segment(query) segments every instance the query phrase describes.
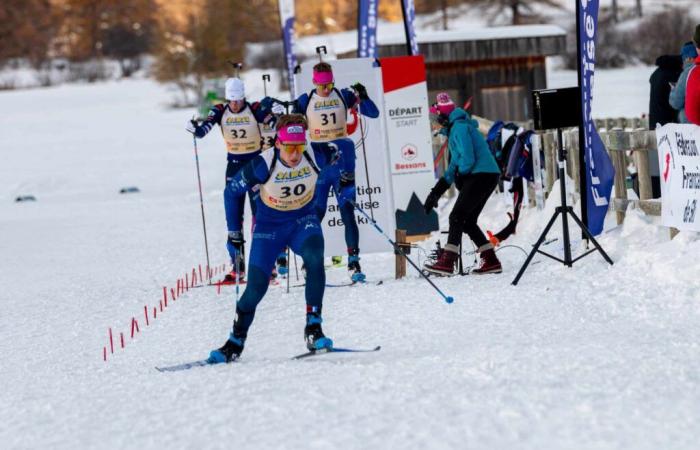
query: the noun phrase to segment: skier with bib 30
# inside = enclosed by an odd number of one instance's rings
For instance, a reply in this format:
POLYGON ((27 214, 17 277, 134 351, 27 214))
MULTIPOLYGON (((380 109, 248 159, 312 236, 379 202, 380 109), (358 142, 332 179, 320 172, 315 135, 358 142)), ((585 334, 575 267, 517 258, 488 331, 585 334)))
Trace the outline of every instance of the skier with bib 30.
MULTIPOLYGON (((306 121, 301 114, 282 115, 277 122, 277 138, 275 147, 266 150, 254 159, 233 177, 227 188, 235 199, 243 198, 247 191, 257 186, 255 222, 253 232, 246 289, 237 304, 233 330, 225 344, 220 348, 211 352, 209 363, 231 362, 240 356, 258 304, 266 293, 270 273, 281 250, 286 246, 302 257, 306 270, 306 323, 304 334, 308 350, 332 349, 332 341, 323 335, 321 310, 325 284, 325 275, 323 263, 324 241, 320 222, 314 208, 313 199, 317 181, 320 171, 341 156, 327 147, 314 148, 312 152, 306 150, 306 121)), ((241 219, 236 219, 233 223, 232 245, 240 249, 244 242, 241 230, 241 219)), ((339 200, 343 203, 354 197, 354 187, 350 186, 339 190, 339 200)))
MULTIPOLYGON (((193 120, 188 122, 186 129, 197 138, 204 138, 215 125, 219 125, 221 129, 227 150, 226 184, 239 172, 241 168, 261 152, 263 145, 263 136, 262 132, 263 124, 270 122, 273 118, 270 109, 262 103, 255 103, 251 104, 246 101, 244 83, 238 78, 228 78, 225 85, 225 97, 228 102, 224 104, 218 104, 212 107, 207 118, 200 124, 193 120)), ((245 260, 242 247, 238 252, 230 242, 231 226, 233 222, 242 220, 245 197, 234 198, 226 188, 224 194, 224 204, 229 234, 227 242, 227 247, 233 266, 233 271, 225 276, 224 282, 235 282, 237 269, 239 281, 243 279, 245 272, 245 260)), ((250 201, 253 212, 255 205, 251 195, 250 201)))
MULTIPOLYGON (((316 190, 315 204, 320 221, 326 213, 329 192, 332 187, 336 195, 342 188, 355 187, 355 144, 347 135, 347 112, 358 105, 361 114, 372 119, 380 116, 376 106, 368 96, 366 88, 360 83, 341 89, 336 88, 332 68, 328 63, 320 62, 313 67, 313 78, 314 90, 298 97, 295 103, 295 111, 306 116, 309 126, 309 141, 315 150, 324 147, 335 147, 343 156, 344 165, 333 164, 322 171, 316 190)), ((356 199, 352 197, 352 202, 338 203, 340 213, 344 226, 348 257, 348 271, 353 282, 362 282, 366 278, 359 264, 359 233, 353 203, 356 199)))

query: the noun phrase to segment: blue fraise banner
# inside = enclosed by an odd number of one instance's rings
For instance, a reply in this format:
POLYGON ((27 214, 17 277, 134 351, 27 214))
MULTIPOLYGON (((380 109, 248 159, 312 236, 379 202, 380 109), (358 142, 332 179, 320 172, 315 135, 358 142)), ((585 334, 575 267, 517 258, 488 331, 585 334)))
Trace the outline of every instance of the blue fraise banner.
POLYGON ((294 27, 295 17, 294 0, 279 0, 279 7, 282 31, 282 37, 286 63, 288 72, 288 76, 290 91, 294 98, 294 70, 297 65, 296 58, 294 52, 294 27))
POLYGON ((591 233, 595 236, 602 232, 612 190, 615 171, 608 154, 594 124, 591 106, 595 64, 595 47, 599 4, 599 0, 578 0, 579 25, 579 40, 580 84, 582 99, 582 108, 584 135, 584 151, 586 178, 587 225, 591 233))
POLYGON ((359 0, 358 5, 358 51, 357 56, 363 58, 367 57, 376 58, 376 43, 377 21, 377 8, 379 0, 359 0))
POLYGON ((415 32, 414 23, 416 15, 414 0, 402 0, 402 8, 406 37, 410 55, 419 55, 418 45, 415 32))

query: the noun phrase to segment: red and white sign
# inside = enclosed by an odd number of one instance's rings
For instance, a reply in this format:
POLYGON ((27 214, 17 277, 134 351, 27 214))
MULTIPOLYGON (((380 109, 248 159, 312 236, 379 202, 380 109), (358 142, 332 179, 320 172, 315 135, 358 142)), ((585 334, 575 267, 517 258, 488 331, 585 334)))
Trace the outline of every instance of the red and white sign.
POLYGON ((428 109, 429 105, 424 58, 420 55, 416 56, 380 58, 384 91, 384 106, 395 208, 406 211, 411 197, 415 193, 420 201, 424 202, 435 182, 431 133, 428 109))

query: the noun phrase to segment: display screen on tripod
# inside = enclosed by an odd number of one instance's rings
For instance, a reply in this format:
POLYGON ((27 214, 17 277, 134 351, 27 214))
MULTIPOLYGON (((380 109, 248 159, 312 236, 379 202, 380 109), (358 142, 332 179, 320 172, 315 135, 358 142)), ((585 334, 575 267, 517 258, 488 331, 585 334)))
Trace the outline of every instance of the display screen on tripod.
POLYGON ((537 90, 532 91, 532 95, 534 116, 534 129, 541 130, 574 127, 580 126, 582 122, 582 113, 581 106, 580 91, 578 87, 572 87, 568 88, 537 90))

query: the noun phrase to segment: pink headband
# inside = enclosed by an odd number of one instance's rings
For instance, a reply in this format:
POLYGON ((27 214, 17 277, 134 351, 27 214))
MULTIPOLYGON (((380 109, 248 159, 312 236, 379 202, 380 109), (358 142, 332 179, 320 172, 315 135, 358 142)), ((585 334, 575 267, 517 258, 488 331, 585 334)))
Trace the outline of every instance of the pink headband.
POLYGON ((315 71, 314 70, 312 80, 315 85, 324 84, 332 83, 334 80, 333 73, 331 72, 319 72, 315 71))
POLYGON ((277 131, 278 137, 281 142, 287 144, 302 143, 306 143, 306 136, 305 129, 302 125, 296 124, 291 124, 284 127, 277 131))

